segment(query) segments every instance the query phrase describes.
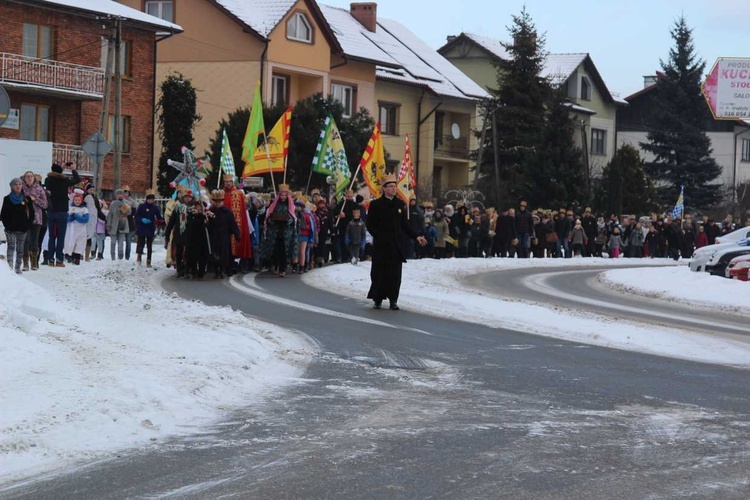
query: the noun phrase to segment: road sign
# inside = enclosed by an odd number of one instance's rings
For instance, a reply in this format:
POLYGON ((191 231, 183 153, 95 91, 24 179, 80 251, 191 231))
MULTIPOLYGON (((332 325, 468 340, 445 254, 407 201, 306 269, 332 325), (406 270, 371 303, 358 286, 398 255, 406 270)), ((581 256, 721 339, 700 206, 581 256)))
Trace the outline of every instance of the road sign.
POLYGON ((98 166, 103 158, 112 150, 111 146, 101 133, 97 131, 82 145, 82 149, 91 159, 95 166, 98 166))
POLYGON ((8 95, 4 88, 0 86, 0 127, 4 124, 8 117, 10 112, 10 100, 8 95))
POLYGON ((702 91, 715 119, 720 120, 735 120, 750 119, 750 58, 718 58, 711 70, 706 80, 702 86, 702 91))

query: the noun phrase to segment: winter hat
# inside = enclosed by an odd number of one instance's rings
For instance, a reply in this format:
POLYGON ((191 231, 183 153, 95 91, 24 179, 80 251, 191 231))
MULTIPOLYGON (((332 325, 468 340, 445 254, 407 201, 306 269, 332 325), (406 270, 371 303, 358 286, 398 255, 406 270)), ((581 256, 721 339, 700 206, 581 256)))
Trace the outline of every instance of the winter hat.
POLYGON ((14 178, 10 181, 9 185, 11 188, 16 184, 23 184, 21 179, 19 178, 14 178))
POLYGON ((85 186, 85 191, 87 191, 91 188, 95 188, 94 187, 93 183, 87 183, 85 186))
POLYGON ((304 208, 306 204, 300 201, 295 201, 294 205, 296 206, 294 207, 304 208))
POLYGON ((122 195, 124 195, 124 191, 122 189, 118 189, 116 190, 115 191, 115 196, 122 195))
POLYGON ((146 197, 147 201, 149 199, 154 199, 156 198, 154 194, 153 193, 149 193, 146 197))
POLYGON ((63 171, 63 169, 61 165, 57 164, 53 164, 51 168, 51 171, 56 173, 60 173, 60 175, 63 171))

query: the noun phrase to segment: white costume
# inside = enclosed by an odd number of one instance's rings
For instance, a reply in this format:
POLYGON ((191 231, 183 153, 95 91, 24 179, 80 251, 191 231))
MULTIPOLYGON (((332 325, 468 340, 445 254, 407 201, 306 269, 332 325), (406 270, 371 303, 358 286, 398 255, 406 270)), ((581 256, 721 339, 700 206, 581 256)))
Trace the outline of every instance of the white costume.
POLYGON ((86 247, 87 235, 87 222, 81 222, 77 220, 69 220, 74 216, 89 216, 89 212, 87 206, 71 206, 68 213, 69 217, 65 239, 64 252, 67 256, 75 253, 80 255, 84 255, 86 247))

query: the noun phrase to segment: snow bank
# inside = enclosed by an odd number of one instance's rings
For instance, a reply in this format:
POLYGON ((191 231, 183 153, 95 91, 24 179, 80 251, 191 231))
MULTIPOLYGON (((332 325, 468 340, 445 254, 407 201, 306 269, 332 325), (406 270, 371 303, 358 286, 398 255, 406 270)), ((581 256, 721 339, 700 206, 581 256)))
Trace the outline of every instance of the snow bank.
MULTIPOLYGON (((497 296, 488 291, 475 289, 465 280, 470 275, 521 268, 558 268, 562 271, 572 266, 595 266, 608 265, 614 267, 640 265, 647 267, 671 265, 663 260, 601 259, 592 258, 568 259, 447 259, 438 261, 429 259, 410 261, 404 265, 401 292, 399 303, 402 307, 434 316, 505 328, 569 341, 710 363, 718 363, 736 366, 750 366, 750 344, 731 341, 697 333, 637 323, 605 316, 563 309, 539 303, 528 303, 497 296)), ((356 266, 346 264, 331 266, 305 274, 303 279, 307 284, 325 289, 342 295, 365 298, 370 285, 370 262, 363 262, 356 266)), ((665 269, 649 269, 648 273, 675 269, 669 266, 665 269)), ((623 272, 646 274, 642 268, 623 272)), ((390 312, 384 311, 384 322, 390 312)))
POLYGON ((646 272, 635 270, 615 270, 609 271, 602 275, 601 279, 603 283, 625 291, 667 300, 685 302, 698 307, 705 307, 713 309, 721 308, 730 311, 746 314, 750 313, 750 282, 744 282, 711 275, 704 272, 692 272, 685 266, 667 268, 651 269, 646 272))
POLYGON ((151 281, 169 271, 152 272, 131 262, 100 261, 60 269, 46 268, 17 277, 0 261, 0 402, 0 483, 70 464, 74 460, 94 458, 112 450, 148 444, 173 434, 187 433, 220 417, 224 412, 252 404, 254 398, 299 375, 312 350, 299 337, 246 317, 228 307, 209 307, 155 290, 151 281))

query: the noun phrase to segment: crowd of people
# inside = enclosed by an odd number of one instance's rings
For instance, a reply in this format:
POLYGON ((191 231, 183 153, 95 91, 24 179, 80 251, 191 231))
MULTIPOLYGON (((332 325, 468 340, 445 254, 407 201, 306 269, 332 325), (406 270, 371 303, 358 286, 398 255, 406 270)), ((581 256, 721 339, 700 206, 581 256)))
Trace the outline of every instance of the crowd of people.
MULTIPOLYGON (((374 255, 372 228, 366 224, 371 203, 349 189, 339 202, 331 202, 314 189, 309 196, 281 184, 276 195, 246 191, 236 186, 232 175, 223 176, 223 188, 200 195, 180 187, 162 214, 153 194, 147 194, 144 201, 136 202, 127 186, 117 189, 109 203, 99 198, 93 184, 83 182, 72 164, 70 176, 64 175, 61 165, 53 165, 45 179, 31 171, 10 182, 11 191, 3 200, 1 219, 5 228, 8 264, 19 274, 43 265, 58 267, 104 257, 105 242, 108 237, 110 259, 130 259, 134 241, 137 262, 152 266, 153 243, 158 230, 164 234, 168 266, 175 268, 178 277, 203 279, 208 271, 217 278, 266 269, 283 278, 287 272, 304 273, 330 262, 355 264, 374 255)), ((695 249, 713 243, 717 237, 736 229, 730 215, 720 223, 703 216, 698 220, 688 213, 674 219, 671 215, 625 216, 593 214, 589 207, 578 213, 570 209, 530 210, 525 202, 498 210, 461 204, 434 207, 431 202, 418 203, 414 198, 404 208, 408 234, 419 238, 404 238, 404 259, 489 257, 544 258, 598 257, 659 258, 690 258, 695 249)))

